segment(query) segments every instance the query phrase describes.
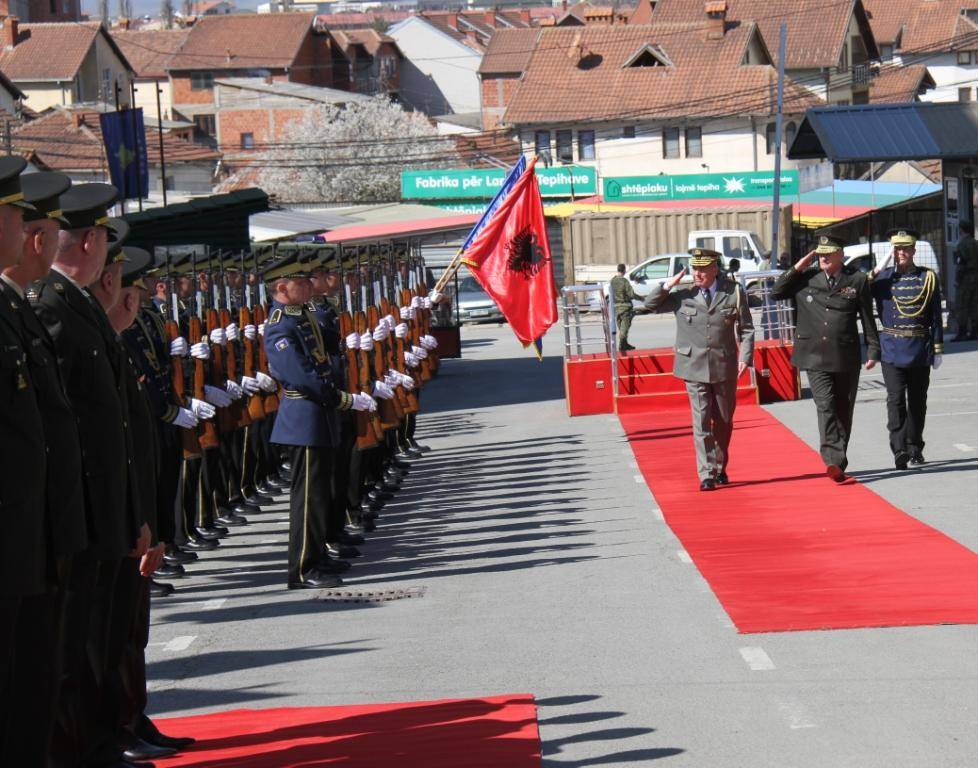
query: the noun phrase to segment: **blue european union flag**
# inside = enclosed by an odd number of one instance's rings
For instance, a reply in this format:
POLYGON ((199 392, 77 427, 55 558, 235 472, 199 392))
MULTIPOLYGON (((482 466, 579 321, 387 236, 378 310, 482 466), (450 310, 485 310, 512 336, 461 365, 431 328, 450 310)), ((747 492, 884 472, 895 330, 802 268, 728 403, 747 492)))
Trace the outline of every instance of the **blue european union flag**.
POLYGON ((148 183, 149 179, 145 130, 142 108, 101 113, 100 123, 112 184, 119 190, 121 199, 148 198, 148 183))

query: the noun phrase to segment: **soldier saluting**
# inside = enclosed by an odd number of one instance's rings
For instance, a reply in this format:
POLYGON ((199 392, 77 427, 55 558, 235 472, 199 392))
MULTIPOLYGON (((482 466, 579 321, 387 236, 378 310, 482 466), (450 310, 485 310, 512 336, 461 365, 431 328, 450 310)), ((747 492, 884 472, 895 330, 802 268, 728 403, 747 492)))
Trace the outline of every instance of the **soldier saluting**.
POLYGON ((685 269, 665 282, 654 286, 645 302, 645 308, 657 313, 674 312, 678 321, 674 361, 674 375, 684 380, 691 407, 700 491, 710 491, 729 482, 726 471, 736 397, 737 378, 752 364, 754 331, 748 304, 741 288, 733 281, 720 275, 718 251, 696 248, 690 250, 694 284, 690 287, 673 291, 685 274, 685 269))
POLYGON ((822 459, 828 476, 836 482, 843 482, 848 461, 846 456, 860 371, 861 355, 856 319, 860 318, 868 354, 865 369, 872 369, 880 358, 880 342, 872 311, 872 302, 867 275, 844 265, 843 243, 829 236, 820 236, 818 245, 778 278, 772 289, 772 296, 779 300, 793 300, 796 306, 797 320, 792 361, 797 368, 806 370, 818 415, 822 459), (817 255, 817 267, 811 264, 817 255))
POLYGON ((920 234, 910 228, 892 229, 888 234, 893 250, 893 266, 880 271, 872 282, 871 291, 882 326, 881 333, 882 368, 887 394, 887 425, 896 468, 902 470, 909 465, 923 465, 923 432, 931 367, 935 370, 942 364, 943 336, 940 286, 935 272, 914 263, 915 246, 920 234))

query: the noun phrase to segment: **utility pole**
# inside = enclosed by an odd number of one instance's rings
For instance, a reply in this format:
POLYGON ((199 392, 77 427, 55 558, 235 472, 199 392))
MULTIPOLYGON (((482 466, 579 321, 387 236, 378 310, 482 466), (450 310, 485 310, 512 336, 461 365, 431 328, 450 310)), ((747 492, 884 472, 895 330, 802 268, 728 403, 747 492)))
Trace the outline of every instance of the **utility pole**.
POLYGON ((780 203, 781 152, 782 140, 783 106, 787 25, 782 22, 780 28, 779 52, 778 59, 777 106, 775 140, 775 157, 772 218, 771 261, 775 264, 779 253, 780 203))
POLYGON ((158 124, 159 151, 160 159, 160 173, 163 205, 165 208, 167 204, 166 173, 163 132, 161 104, 160 95, 162 90, 157 79, 154 83, 156 95, 156 100, 158 124))

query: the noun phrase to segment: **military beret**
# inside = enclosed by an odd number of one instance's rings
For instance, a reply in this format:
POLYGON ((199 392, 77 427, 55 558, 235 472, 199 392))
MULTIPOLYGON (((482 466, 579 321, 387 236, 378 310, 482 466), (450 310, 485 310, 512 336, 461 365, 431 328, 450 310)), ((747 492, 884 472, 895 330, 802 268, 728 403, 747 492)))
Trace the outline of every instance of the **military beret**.
POLYGON ((920 238, 920 234, 918 231, 904 227, 890 229, 886 235, 892 246, 914 246, 920 238))
POLYGON ((843 249, 843 242, 837 238, 826 235, 821 235, 818 239, 815 251, 816 254, 823 254, 834 253, 843 249))
POLYGON ((118 201, 118 191, 114 186, 102 183, 86 183, 73 186, 60 197, 60 204, 63 217, 67 220, 69 229, 81 229, 99 226, 107 226, 109 219, 109 209, 118 201))
POLYGON ((714 250, 696 247, 689 250, 690 257, 690 265, 694 267, 706 267, 714 264, 718 264, 722 258, 722 254, 714 250))
POLYGON ((32 210, 34 206, 25 200, 21 185, 21 174, 28 164, 23 158, 15 156, 0 157, 0 205, 14 205, 28 211, 32 210))
POLYGON ((25 200, 32 205, 33 209, 24 211, 24 221, 31 221, 51 219, 57 221, 63 228, 68 226, 68 221, 62 214, 60 206, 60 196, 69 190, 72 184, 71 179, 67 175, 56 172, 39 172, 24 174, 20 179, 21 188, 25 200))

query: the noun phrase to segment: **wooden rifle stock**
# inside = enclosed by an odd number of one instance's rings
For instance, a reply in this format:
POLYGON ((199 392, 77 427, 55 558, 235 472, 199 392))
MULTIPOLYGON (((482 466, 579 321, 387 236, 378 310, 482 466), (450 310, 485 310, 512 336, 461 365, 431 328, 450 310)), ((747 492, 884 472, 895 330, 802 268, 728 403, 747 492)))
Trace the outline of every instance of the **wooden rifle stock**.
MULTIPOLYGON (((185 390, 183 365, 182 360, 178 357, 171 357, 172 373, 172 385, 175 398, 180 407, 187 407, 187 402, 185 390)), ((196 431, 188 428, 179 428, 184 458, 195 458, 200 457, 202 451, 196 431)), ((173 320, 165 322, 165 326, 167 342, 171 343, 180 336, 178 324, 173 320)))
MULTIPOLYGON (((367 352, 360 349, 357 356, 357 369, 358 373, 357 390, 371 396, 373 381, 370 374, 370 362, 367 352)), ((371 427, 377 441, 381 443, 384 439, 384 427, 379 414, 380 409, 378 405, 378 410, 369 413, 371 427)), ((366 332, 367 322, 365 314, 361 311, 354 315, 354 327, 357 333, 362 336, 366 332)))
MULTIPOLYGON (((363 450, 377 445, 377 439, 372 427, 370 413, 362 411, 353 412, 356 431, 356 446, 363 450)), ((359 383, 358 358, 357 350, 347 348, 345 352, 346 361, 347 391, 352 394, 360 391, 359 383)), ((350 334, 354 332, 353 320, 349 312, 341 312, 339 316, 339 322, 340 332, 344 339, 350 334)))
MULTIPOLYGON (((378 398, 378 411, 382 425, 385 430, 397 427, 404 415, 402 407, 396 397, 391 399, 378 398)), ((373 349, 370 355, 374 377, 374 381, 383 381, 386 368, 386 342, 379 342, 375 340, 373 349)), ((369 306, 366 315, 368 333, 379 325, 379 314, 376 306, 369 306)))
MULTIPOLYGON (((256 367, 256 349, 255 340, 243 336, 243 375, 255 379, 256 367)), ((251 421, 259 421, 265 417, 264 405, 260 394, 248 395, 247 412, 251 421)), ((250 310, 246 307, 241 307, 239 311, 239 324, 243 332, 245 326, 253 324, 250 310)))
MULTIPOLYGON (((266 415, 278 411, 279 402, 277 391, 274 393, 266 393, 263 397, 263 408, 266 415)), ((270 375, 269 371, 266 351, 264 345, 264 341, 258 345, 258 370, 266 375, 270 375)), ((266 320, 265 309, 260 303, 254 307, 254 320, 256 326, 263 324, 266 320)))
MULTIPOLYGON (((427 335, 431 335, 431 322, 433 310, 429 309, 422 309, 421 311, 423 316, 422 333, 427 335)), ((436 350, 429 350, 428 354, 428 358, 430 362, 430 369, 433 374, 437 371, 440 366, 440 357, 436 350)), ((428 290, 425 283, 419 283, 419 295, 423 298, 428 296, 428 290)))
MULTIPOLYGON (((198 437, 201 448, 205 450, 217 447, 219 443, 216 429, 212 420, 201 420, 197 432, 198 437)), ((204 360, 194 359, 195 364, 193 380, 193 397, 201 401, 205 400, 204 389, 206 377, 204 360)), ((193 340, 206 343, 207 339, 202 335, 200 319, 193 313, 189 320, 189 327, 188 336, 193 340)))
MULTIPOLYGON (((385 343, 385 366, 388 371, 398 367, 396 351, 396 345, 397 339, 392 329, 385 343)), ((403 414, 411 413, 413 412, 407 390, 402 385, 398 385, 393 389, 401 410, 403 414)), ((380 311, 381 316, 393 315, 391 303, 385 298, 381 298, 380 311)), ((397 322, 395 319, 395 326, 397 322)))
MULTIPOLYGON (((404 340, 392 335, 393 359, 393 368, 408 375, 412 374, 407 368, 404 356, 404 340)), ((419 409, 419 402, 416 390, 409 391, 399 388, 399 390, 404 392, 405 400, 405 413, 417 413, 419 409)), ((395 325, 402 323, 398 306, 391 305, 388 312, 394 317, 395 325)))
MULTIPOLYGON (((229 408, 234 428, 244 427, 250 425, 251 419, 248 409, 243 399, 234 400, 229 408)), ((239 381, 239 374, 237 360, 237 349, 234 343, 229 339, 225 356, 227 378, 235 382, 239 381)), ((219 314, 221 326, 227 328, 231 323, 231 312, 227 309, 221 309, 219 314)), ((239 333, 242 333, 243 326, 239 326, 239 333)))
MULTIPOLYGON (((226 383, 227 379, 225 363, 225 348, 218 344, 212 344, 212 354, 210 372, 210 384, 222 391, 226 391, 226 383)), ((225 434, 233 430, 234 426, 229 408, 218 408, 215 420, 220 434, 225 434)), ((207 310, 205 314, 206 322, 206 329, 208 336, 220 326, 218 311, 212 308, 207 310)))

